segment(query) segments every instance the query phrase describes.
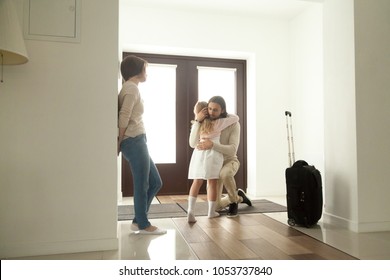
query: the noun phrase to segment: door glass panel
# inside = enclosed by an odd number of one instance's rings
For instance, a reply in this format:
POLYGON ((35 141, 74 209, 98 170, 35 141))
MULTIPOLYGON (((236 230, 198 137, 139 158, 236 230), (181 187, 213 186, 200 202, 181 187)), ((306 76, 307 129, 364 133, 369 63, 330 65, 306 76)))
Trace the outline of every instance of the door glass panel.
POLYGON ((198 66, 198 99, 206 102, 212 97, 217 95, 222 96, 225 100, 227 108, 227 112, 236 114, 236 68, 222 68, 206 67, 198 66))
POLYGON ((155 163, 176 163, 176 69, 177 65, 159 64, 155 64, 149 63, 147 69, 147 81, 138 85, 144 102, 144 113, 143 117, 146 130, 149 152, 152 158, 155 163))

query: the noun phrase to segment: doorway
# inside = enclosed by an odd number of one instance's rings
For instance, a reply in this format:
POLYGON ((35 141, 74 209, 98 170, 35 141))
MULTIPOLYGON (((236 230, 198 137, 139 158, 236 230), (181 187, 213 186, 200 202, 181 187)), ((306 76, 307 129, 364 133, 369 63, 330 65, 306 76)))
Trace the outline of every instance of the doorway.
MULTIPOLYGON (((150 153, 162 177, 163 186, 158 195, 177 195, 188 194, 192 181, 188 179, 188 166, 193 150, 189 147, 188 140, 192 121, 194 117, 193 112, 194 104, 199 100, 207 101, 211 96, 220 95, 226 100, 228 113, 236 113, 240 118, 241 129, 240 142, 237 154, 241 165, 236 177, 237 187, 246 190, 246 108, 246 60, 208 58, 124 52, 123 57, 133 54, 143 58, 149 62, 147 82, 138 85, 145 105, 144 119, 150 153)), ((131 172, 127 161, 122 157, 122 173, 121 184, 123 196, 132 196, 133 192, 131 172)), ((200 192, 205 193, 205 187, 200 192)))

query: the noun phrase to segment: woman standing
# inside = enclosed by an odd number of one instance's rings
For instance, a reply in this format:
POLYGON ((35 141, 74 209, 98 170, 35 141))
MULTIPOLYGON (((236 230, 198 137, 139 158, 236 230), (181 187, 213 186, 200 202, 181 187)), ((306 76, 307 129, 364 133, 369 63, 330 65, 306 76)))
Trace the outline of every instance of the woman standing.
POLYGON ((141 234, 165 234, 166 230, 160 229, 150 223, 147 217, 150 205, 154 197, 162 187, 162 182, 158 171, 148 152, 145 129, 142 116, 144 111, 143 102, 138 88, 138 84, 146 81, 147 75, 146 73, 147 61, 133 55, 125 57, 121 64, 121 73, 124 80, 125 81, 119 94, 118 99, 119 110, 118 119, 119 136, 118 137, 118 156, 120 151, 128 162, 133 176, 134 194, 134 208, 135 216, 131 228, 141 234))

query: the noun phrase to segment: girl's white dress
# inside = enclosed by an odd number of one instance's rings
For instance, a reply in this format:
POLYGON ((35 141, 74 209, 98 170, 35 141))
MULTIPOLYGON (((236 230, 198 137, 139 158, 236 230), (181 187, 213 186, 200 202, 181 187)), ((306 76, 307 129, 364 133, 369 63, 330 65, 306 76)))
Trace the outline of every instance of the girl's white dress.
POLYGON ((239 120, 238 116, 234 115, 228 115, 228 117, 218 119, 214 121, 213 131, 211 133, 199 135, 200 123, 194 123, 191 129, 190 140, 190 146, 195 148, 193 152, 189 166, 189 172, 188 179, 218 179, 219 177, 220 171, 223 165, 223 154, 212 149, 206 150, 200 150, 196 149, 197 142, 205 141, 203 139, 209 139, 215 143, 219 143, 220 135, 222 130, 231 125, 239 120))

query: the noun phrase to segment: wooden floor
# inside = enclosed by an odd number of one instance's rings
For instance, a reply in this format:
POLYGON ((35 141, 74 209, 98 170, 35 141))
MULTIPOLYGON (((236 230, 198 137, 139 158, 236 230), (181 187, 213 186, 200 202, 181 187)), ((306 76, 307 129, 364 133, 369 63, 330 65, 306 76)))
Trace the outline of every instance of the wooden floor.
MULTIPOLYGON (((179 230, 193 251, 200 260, 230 260, 262 259, 270 260, 352 260, 356 258, 311 237, 295 229, 277 221, 263 214, 241 214, 234 218, 227 218, 226 216, 210 219, 204 216, 197 217, 197 222, 193 224, 189 224, 186 218, 174 218, 173 220, 179 230)), ((182 196, 170 197, 167 196, 158 198, 161 203, 183 202, 187 200, 186 196, 182 196)), ((205 200, 205 197, 200 197, 199 201, 205 200)))

